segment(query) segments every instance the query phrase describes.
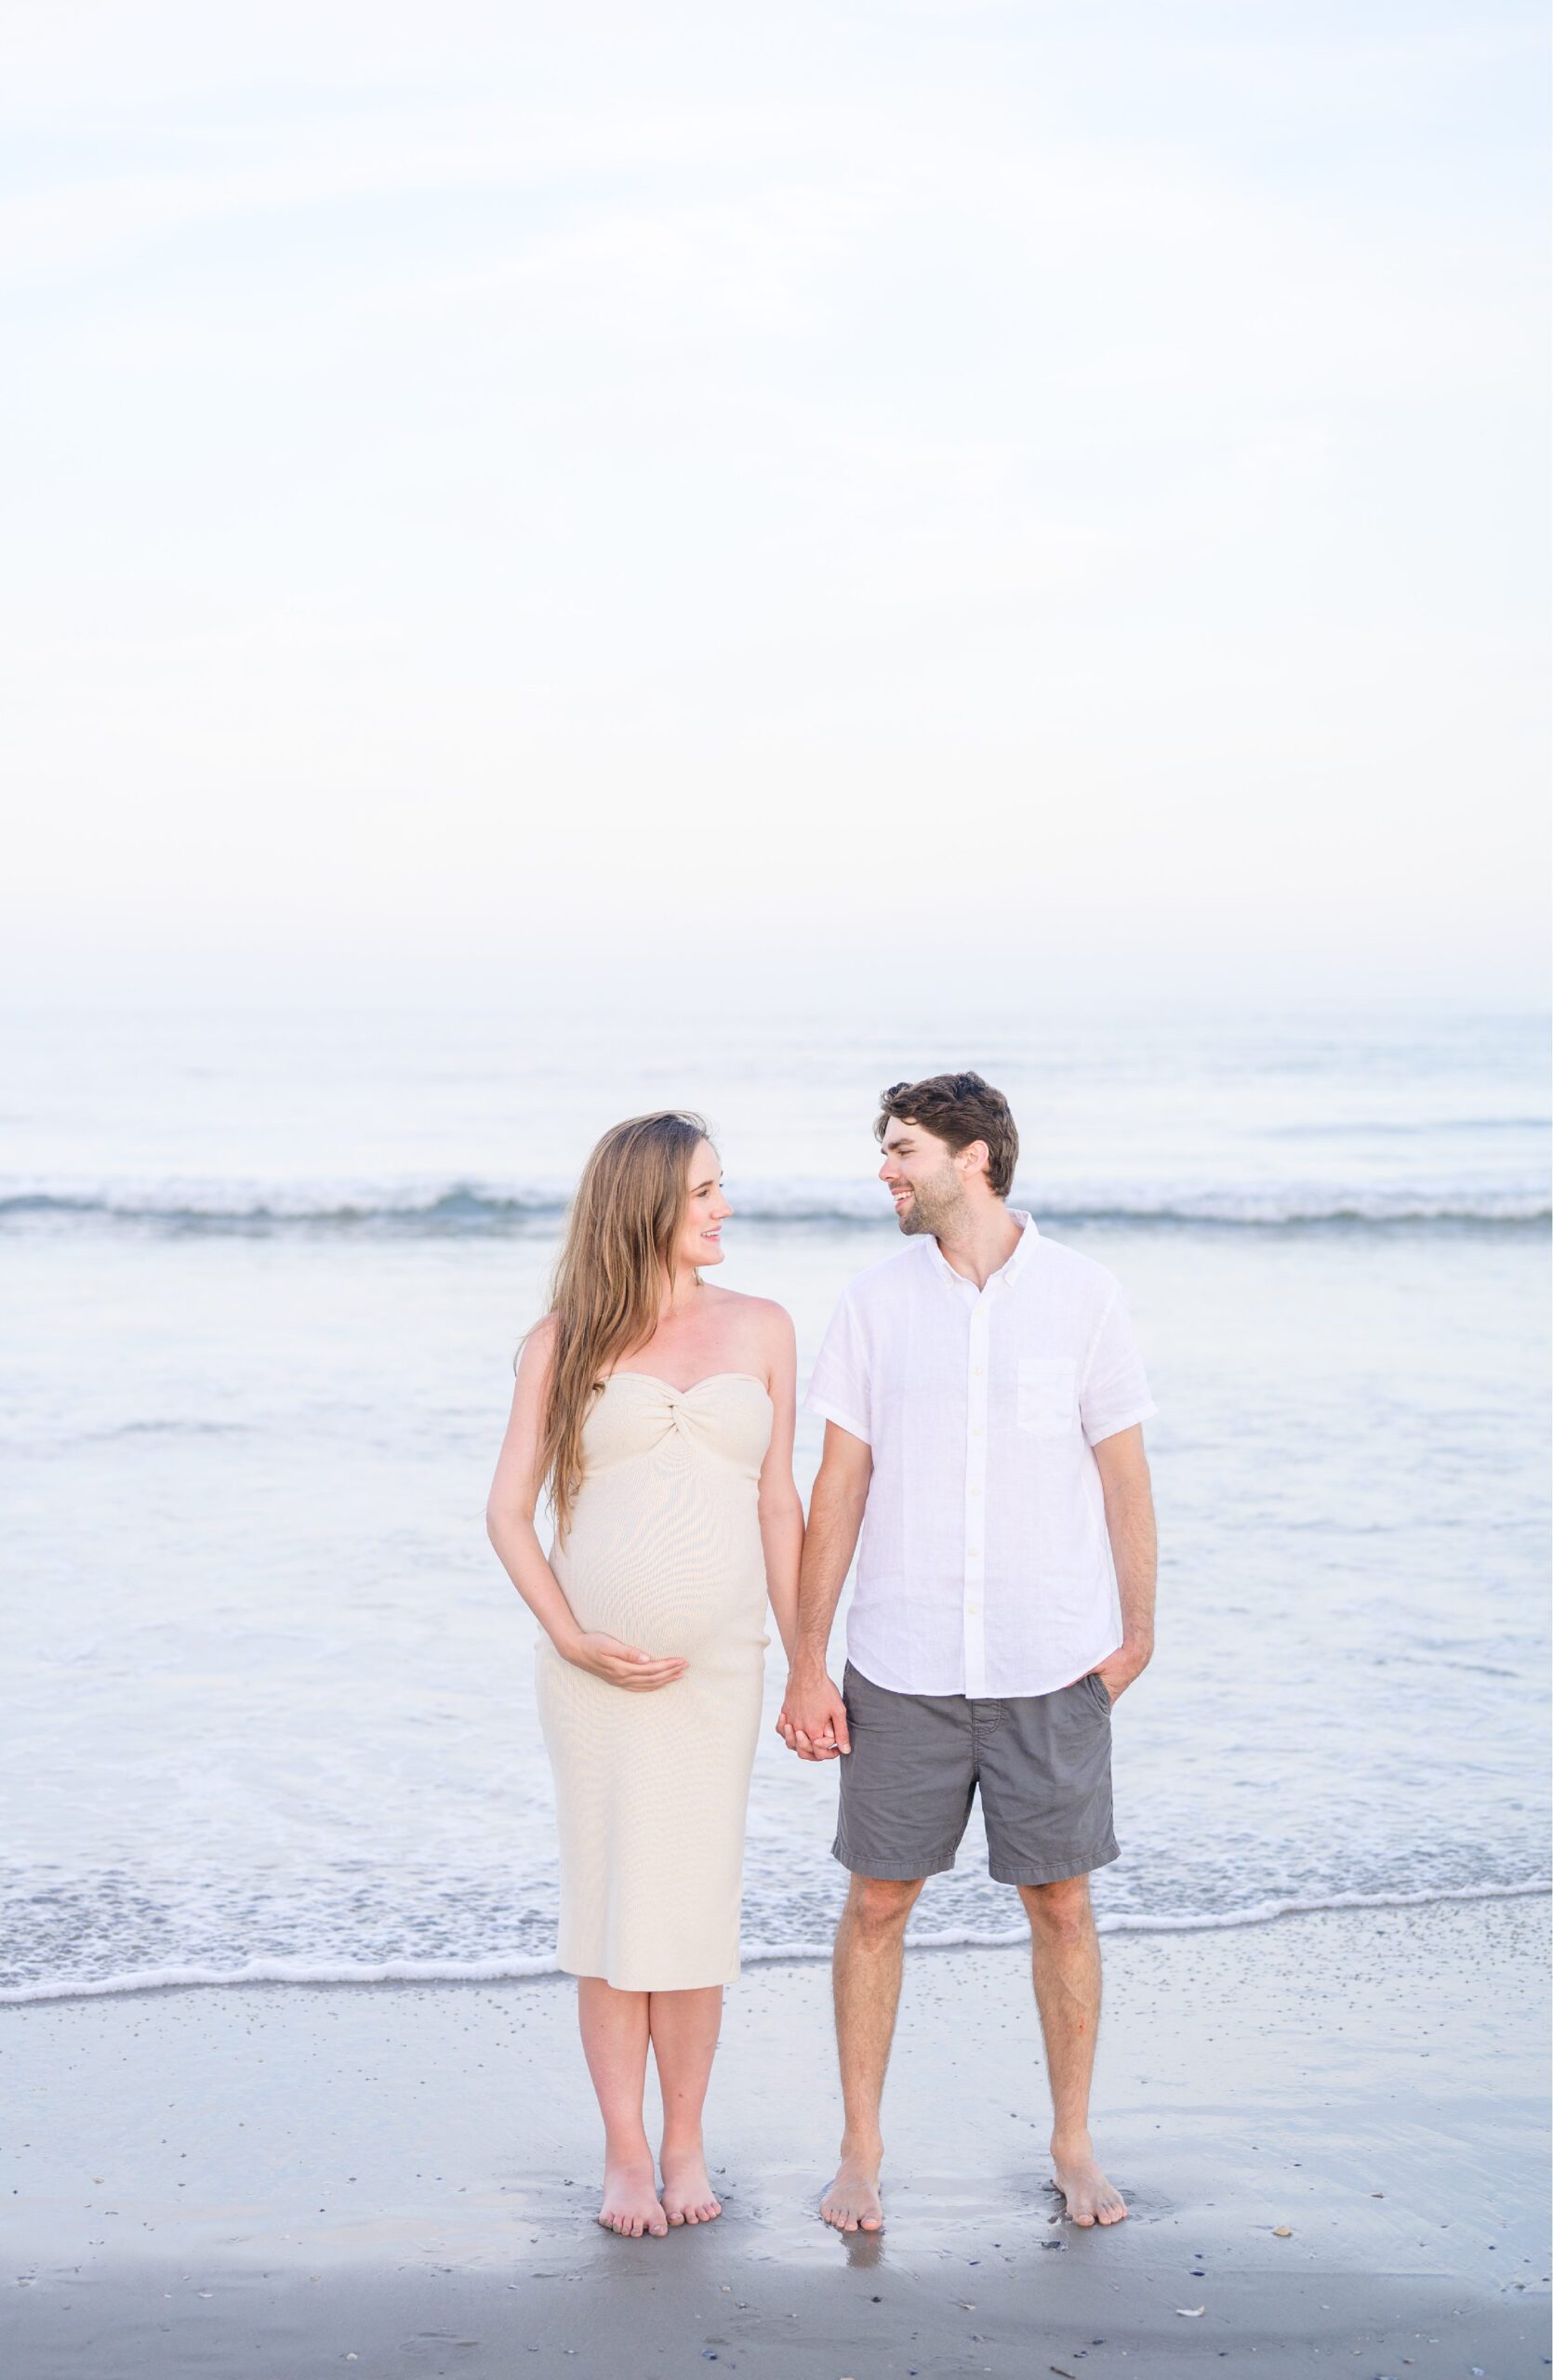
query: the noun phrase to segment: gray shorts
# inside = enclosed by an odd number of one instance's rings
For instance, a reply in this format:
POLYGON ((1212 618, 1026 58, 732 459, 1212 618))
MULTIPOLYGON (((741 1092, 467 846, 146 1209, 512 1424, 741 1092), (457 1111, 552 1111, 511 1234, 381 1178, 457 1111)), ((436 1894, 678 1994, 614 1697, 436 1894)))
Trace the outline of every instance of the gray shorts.
POLYGON ((951 1869, 979 1786, 992 1878, 1005 1884, 1033 1885, 1084 1874, 1119 1858, 1112 1819, 1109 1696, 1095 1673, 1044 1696, 1005 1699, 908 1695, 881 1688, 847 1663, 843 1686, 852 1750, 841 1759, 839 1824, 832 1853, 851 1872, 885 1879, 918 1879, 951 1869))

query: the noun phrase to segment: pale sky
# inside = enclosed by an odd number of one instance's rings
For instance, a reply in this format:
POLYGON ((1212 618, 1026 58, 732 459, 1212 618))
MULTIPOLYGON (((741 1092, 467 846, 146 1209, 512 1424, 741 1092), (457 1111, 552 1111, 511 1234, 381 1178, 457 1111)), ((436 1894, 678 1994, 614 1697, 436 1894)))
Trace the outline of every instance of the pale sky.
POLYGON ((1540 1001, 1546 963, 1545 28, 1541 6, 1257 0, 795 0, 676 5, 8 0, 0 8, 4 739, 14 815, 0 879, 0 964, 12 989, 479 986, 516 969, 614 985, 668 964, 696 995, 844 981, 1050 982, 1076 994, 1430 992, 1540 1001))

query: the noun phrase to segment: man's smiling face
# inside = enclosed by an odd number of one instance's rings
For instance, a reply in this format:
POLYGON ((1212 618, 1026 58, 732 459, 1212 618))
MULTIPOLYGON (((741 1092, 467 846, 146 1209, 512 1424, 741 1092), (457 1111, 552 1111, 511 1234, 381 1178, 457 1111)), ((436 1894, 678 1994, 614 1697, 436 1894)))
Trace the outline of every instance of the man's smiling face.
POLYGON ((883 1140, 883 1159, 878 1174, 891 1195, 899 1228, 905 1234, 942 1234, 962 1212, 966 1203, 962 1170, 948 1144, 909 1119, 890 1118, 883 1140))

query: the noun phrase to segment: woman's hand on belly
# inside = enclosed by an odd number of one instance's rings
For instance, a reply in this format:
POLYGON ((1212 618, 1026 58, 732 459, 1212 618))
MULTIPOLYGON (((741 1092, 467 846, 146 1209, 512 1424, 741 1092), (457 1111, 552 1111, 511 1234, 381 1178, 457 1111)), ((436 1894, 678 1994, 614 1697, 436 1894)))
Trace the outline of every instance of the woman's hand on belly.
POLYGON ((656 1658, 603 1632, 582 1632, 556 1647, 564 1660, 626 1691, 640 1693, 650 1692, 675 1682, 689 1665, 684 1657, 656 1658))

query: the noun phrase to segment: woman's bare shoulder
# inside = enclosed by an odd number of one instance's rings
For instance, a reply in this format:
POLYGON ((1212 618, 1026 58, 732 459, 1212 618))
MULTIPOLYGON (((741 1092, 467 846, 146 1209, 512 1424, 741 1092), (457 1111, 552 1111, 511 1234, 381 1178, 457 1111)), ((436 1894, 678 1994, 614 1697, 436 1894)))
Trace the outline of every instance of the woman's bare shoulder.
POLYGON ((758 1356, 761 1369, 769 1369, 784 1362, 791 1363, 796 1342, 793 1325, 786 1309, 777 1301, 747 1293, 717 1289, 718 1300, 726 1302, 723 1309, 731 1336, 758 1356))
POLYGON ((790 1317, 785 1308, 775 1300, 709 1284, 707 1288, 719 1302, 744 1310, 741 1319, 747 1319, 766 1327, 779 1327, 791 1328, 790 1317))
POLYGON ((554 1361, 559 1330, 559 1316, 553 1311, 543 1316, 532 1326, 523 1340, 519 1360, 519 1369, 541 1373, 548 1372, 554 1361))

